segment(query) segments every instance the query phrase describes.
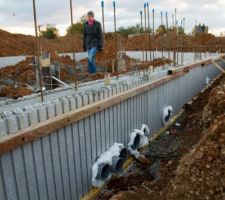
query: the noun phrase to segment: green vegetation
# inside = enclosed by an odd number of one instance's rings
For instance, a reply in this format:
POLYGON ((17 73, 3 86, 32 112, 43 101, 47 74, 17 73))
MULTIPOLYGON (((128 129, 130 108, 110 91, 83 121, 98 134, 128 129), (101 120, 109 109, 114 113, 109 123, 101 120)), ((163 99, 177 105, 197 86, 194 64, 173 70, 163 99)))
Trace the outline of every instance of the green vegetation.
POLYGON ((40 32, 40 36, 41 36, 48 39, 57 39, 55 38, 59 37, 58 29, 54 26, 56 25, 48 24, 47 24, 45 28, 45 30, 41 30, 40 32))
POLYGON ((86 15, 84 15, 79 19, 81 20, 71 26, 70 25, 67 29, 67 36, 68 34, 81 33, 82 35, 83 31, 83 23, 85 23, 86 19, 86 15))
MULTIPOLYGON (((168 28, 168 30, 167 30, 165 25, 160 25, 156 31, 156 34, 161 35, 169 33, 175 31, 176 29, 171 28, 173 27, 168 28)), ((184 28, 180 26, 178 28, 177 26, 178 35, 185 35, 184 28)))
POLYGON ((146 33, 144 32, 149 33, 149 31, 152 31, 148 28, 145 32, 143 28, 143 26, 142 28, 140 24, 135 25, 137 26, 130 26, 127 28, 121 27, 118 29, 118 33, 119 32, 124 36, 126 37, 130 34, 146 33))
POLYGON ((161 25, 157 28, 159 29, 156 29, 156 34, 162 35, 167 33, 166 26, 165 25, 161 25))
POLYGON ((83 24, 80 22, 78 22, 74 24, 73 25, 68 27, 67 30, 67 35, 72 34, 79 33, 83 33, 83 24))

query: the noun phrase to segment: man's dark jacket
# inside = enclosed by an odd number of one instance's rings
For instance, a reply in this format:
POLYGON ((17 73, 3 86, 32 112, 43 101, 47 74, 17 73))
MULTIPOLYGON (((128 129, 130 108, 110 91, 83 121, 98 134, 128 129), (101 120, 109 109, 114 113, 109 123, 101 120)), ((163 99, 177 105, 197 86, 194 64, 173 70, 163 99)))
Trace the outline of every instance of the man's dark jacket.
POLYGON ((100 51, 102 50, 103 44, 102 30, 101 25, 98 21, 94 20, 93 24, 91 25, 88 24, 88 22, 85 22, 83 26, 84 26, 83 36, 83 49, 86 51, 88 49, 95 47, 100 51))

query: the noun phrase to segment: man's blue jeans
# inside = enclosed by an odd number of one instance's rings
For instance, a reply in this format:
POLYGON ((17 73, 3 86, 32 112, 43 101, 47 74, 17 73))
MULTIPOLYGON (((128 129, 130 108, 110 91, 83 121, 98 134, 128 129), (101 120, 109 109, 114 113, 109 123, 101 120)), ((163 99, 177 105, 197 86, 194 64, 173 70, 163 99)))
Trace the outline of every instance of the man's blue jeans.
POLYGON ((96 73, 96 63, 95 58, 96 60, 96 55, 98 51, 96 47, 92 47, 94 48, 88 49, 88 67, 89 73, 96 73))

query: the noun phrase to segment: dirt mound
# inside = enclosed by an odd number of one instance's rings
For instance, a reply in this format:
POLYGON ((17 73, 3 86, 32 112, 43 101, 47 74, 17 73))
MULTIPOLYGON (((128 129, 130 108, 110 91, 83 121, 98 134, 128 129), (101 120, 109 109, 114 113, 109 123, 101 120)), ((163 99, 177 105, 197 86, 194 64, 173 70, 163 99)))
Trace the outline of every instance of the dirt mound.
POLYGON ((223 116, 218 117, 219 123, 216 123, 211 126, 202 140, 192 152, 181 160, 180 165, 177 171, 177 177, 173 180, 168 193, 167 199, 199 199, 221 200, 225 198, 225 134, 225 115, 221 115, 223 116))
MULTIPOLYGON (((174 50, 178 49, 180 51, 221 51, 225 52, 225 39, 222 37, 216 37, 210 34, 203 34, 195 36, 180 36, 178 37, 172 32, 165 36, 159 35, 151 36, 151 40, 148 34, 136 36, 130 38, 126 38, 113 33, 106 33, 105 35, 106 41, 104 47, 106 55, 102 55, 102 56, 106 57, 105 61, 107 65, 111 65, 112 58, 115 58, 115 54, 120 46, 120 50, 127 50, 134 51, 155 49, 162 50, 174 50)), ((0 56, 32 55, 34 55, 36 51, 36 41, 34 36, 25 35, 19 34, 12 34, 2 30, 0 30, 1 43, 0 44, 0 56)), ((39 37, 40 46, 42 51, 53 53, 57 52, 59 53, 74 52, 79 52, 83 51, 83 41, 82 43, 83 37, 81 34, 75 34, 73 37, 69 35, 57 38, 52 40, 44 38, 39 37)), ((101 55, 96 58, 102 60, 101 55)))
POLYGON ((18 34, 12 34, 2 30, 0 30, 0 36, 1 40, 0 45, 0 56, 6 56, 25 55, 30 55, 34 54, 35 38, 36 37, 24 35, 18 34))
POLYGON ((207 51, 208 52, 225 51, 225 39, 223 38, 217 38, 214 36, 210 34, 204 34, 193 36, 185 35, 181 35, 177 36, 173 33, 172 32, 166 35, 157 35, 149 37, 149 35, 148 34, 142 35, 138 35, 127 39, 125 43, 124 44, 125 50, 131 50, 135 51, 142 50, 156 50, 154 49, 160 50, 181 51, 188 52, 192 52, 196 51, 203 52, 207 51))
POLYGON ((52 61, 60 63, 66 65, 74 66, 75 65, 74 61, 70 58, 71 57, 67 55, 65 56, 58 56, 57 54, 53 53, 52 52, 51 57, 52 61))
POLYGON ((215 88, 211 91, 209 100, 208 104, 204 107, 203 118, 205 127, 210 127, 206 130, 204 130, 205 134, 203 138, 193 150, 180 161, 180 165, 177 171, 177 177, 173 180, 168 193, 167 199, 205 199, 220 200, 225 199, 225 113, 225 84, 224 86, 225 80, 224 78, 219 86, 215 88))
POLYGON ((0 97, 6 97, 16 99, 20 97, 26 96, 27 95, 31 95, 32 93, 33 92, 26 87, 15 87, 5 86, 1 88, 0 91, 0 97))
POLYGON ((3 85, 4 80, 9 79, 7 80, 11 80, 11 83, 14 85, 18 84, 33 83, 35 79, 35 76, 34 69, 31 64, 32 63, 32 59, 31 57, 27 57, 24 61, 22 61, 17 64, 12 66, 8 66, 3 68, 0 68, 0 81, 3 85))
MULTIPOLYGON (((19 34, 12 34, 2 30, 0 30, 0 36, 1 40, 0 47, 0 56, 6 56, 27 55, 34 55, 36 52, 36 40, 34 36, 25 35, 19 34)), ((58 52, 64 53, 67 52, 78 51, 82 51, 82 36, 81 34, 77 34, 75 35, 74 36, 74 43, 72 43, 72 37, 70 36, 65 36, 57 38, 58 39, 51 40, 43 38, 39 38, 40 46, 42 51, 51 52, 49 53, 58 52)))
POLYGON ((221 85, 217 87, 212 90, 210 96, 208 104, 205 106, 203 114, 203 119, 205 122, 206 127, 208 127, 213 123, 216 118, 217 117, 225 113, 225 80, 222 80, 220 84, 221 85))

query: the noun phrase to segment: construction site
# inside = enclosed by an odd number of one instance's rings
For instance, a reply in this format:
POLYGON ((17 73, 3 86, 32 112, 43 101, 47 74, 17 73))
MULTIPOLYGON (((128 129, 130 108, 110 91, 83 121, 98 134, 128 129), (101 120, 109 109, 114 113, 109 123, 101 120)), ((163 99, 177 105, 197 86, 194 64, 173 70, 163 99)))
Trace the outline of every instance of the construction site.
MULTIPOLYGON (((150 11, 148 2, 144 4, 144 10, 140 12, 140 29, 138 33, 126 33, 117 27, 117 2, 113 1, 114 31, 105 31, 105 20, 108 19, 104 9, 107 2, 101 1, 101 23, 103 30, 104 49, 96 55, 97 73, 90 73, 88 55, 83 48, 84 35, 80 33, 73 33, 51 39, 44 37, 41 33, 36 14, 35 0, 33 0, 34 35, 9 32, 0 28, 0 200, 149 200, 225 200, 225 37, 211 34, 205 25, 194 25, 193 34, 188 34, 185 26, 188 21, 182 16, 178 17, 177 9, 173 9, 172 21, 168 19, 168 13, 161 12, 158 25, 155 8, 150 11), (181 24, 178 23, 178 19, 182 18, 181 24)), ((71 28, 73 24, 73 2, 70 0, 71 28)))

